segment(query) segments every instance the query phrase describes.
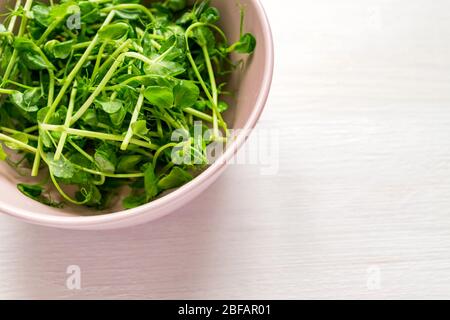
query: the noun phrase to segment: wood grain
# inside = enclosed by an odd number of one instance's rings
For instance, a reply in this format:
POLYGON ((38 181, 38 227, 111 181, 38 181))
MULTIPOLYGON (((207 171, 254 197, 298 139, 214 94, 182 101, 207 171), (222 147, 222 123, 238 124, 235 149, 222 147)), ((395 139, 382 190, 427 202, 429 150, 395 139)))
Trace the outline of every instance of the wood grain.
POLYGON ((280 168, 275 175, 262 174, 263 165, 232 165, 222 178, 198 199, 182 210, 160 221, 131 229, 96 233, 62 231, 28 225, 5 216, 0 216, 0 298, 248 298, 450 298, 450 44, 450 2, 443 0, 428 1, 422 0, 344 0, 290 1, 281 7, 280 1, 264 0, 274 31, 277 59, 273 90, 259 128, 277 129, 279 143, 273 150, 280 152, 273 165, 280 168), (82 269, 82 289, 74 292, 66 288, 66 268, 74 263, 82 269), (375 286, 371 285, 374 274, 379 281, 375 286))

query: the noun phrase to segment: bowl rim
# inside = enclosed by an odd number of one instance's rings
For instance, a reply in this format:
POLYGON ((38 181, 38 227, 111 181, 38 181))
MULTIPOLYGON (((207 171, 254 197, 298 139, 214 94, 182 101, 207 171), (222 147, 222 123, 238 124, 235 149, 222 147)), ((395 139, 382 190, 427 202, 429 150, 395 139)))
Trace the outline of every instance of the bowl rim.
POLYGON ((0 210, 9 215, 31 223, 35 224, 68 228, 84 228, 99 225, 109 224, 132 219, 146 212, 154 212, 165 207, 171 203, 178 201, 200 186, 206 183, 211 177, 220 172, 233 157, 242 146, 248 138, 248 133, 254 129, 263 111, 268 98, 272 82, 274 67, 274 48, 272 32, 266 12, 260 0, 251 0, 255 3, 256 15, 262 19, 262 35, 265 39, 267 45, 264 49, 266 54, 266 59, 262 85, 253 110, 241 131, 226 151, 210 166, 193 180, 174 191, 162 197, 151 202, 133 209, 123 210, 117 212, 92 216, 64 216, 48 215, 24 209, 19 209, 7 203, 0 203, 0 210))

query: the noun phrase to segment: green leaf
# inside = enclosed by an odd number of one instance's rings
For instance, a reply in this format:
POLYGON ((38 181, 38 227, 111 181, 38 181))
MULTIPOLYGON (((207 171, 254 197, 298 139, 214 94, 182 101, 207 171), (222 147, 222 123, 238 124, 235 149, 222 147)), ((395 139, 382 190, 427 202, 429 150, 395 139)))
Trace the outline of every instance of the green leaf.
POLYGON ((49 107, 45 107, 41 109, 37 112, 37 122, 39 123, 43 123, 44 120, 50 108, 49 107))
MULTIPOLYGON (((22 133, 16 133, 11 136, 14 139, 26 144, 28 143, 28 138, 26 134, 22 133)), ((21 150, 22 148, 22 147, 12 142, 6 142, 5 140, 4 144, 9 148, 15 150, 21 150)))
POLYGON ((127 197, 123 200, 122 204, 125 209, 132 209, 140 206, 146 203, 146 196, 145 194, 141 194, 139 195, 131 195, 127 197))
POLYGON ((125 119, 127 112, 125 108, 120 108, 118 111, 109 115, 110 116, 110 120, 114 127, 120 127, 125 119))
POLYGON ((121 18, 127 20, 136 20, 140 19, 140 15, 139 12, 134 11, 130 10, 118 10, 117 12, 116 10, 116 15, 121 18))
POLYGON ((196 4, 193 9, 195 16, 200 17, 203 12, 208 8, 209 8, 210 2, 210 0, 205 0, 207 1, 202 1, 196 4))
POLYGON ((62 157, 58 160, 54 160, 54 153, 48 153, 45 155, 46 161, 48 165, 51 173, 56 177, 64 179, 69 179, 73 177, 76 172, 76 170, 72 163, 63 157, 62 157))
POLYGON ((37 4, 33 6, 31 10, 33 19, 35 20, 42 25, 46 27, 50 25, 51 21, 50 12, 50 7, 43 5, 37 4))
POLYGON ((195 29, 193 33, 193 37, 196 41, 201 47, 207 47, 209 51, 214 48, 214 47, 216 43, 215 37, 212 31, 207 27, 200 27, 195 29))
POLYGON ((251 34, 247 33, 242 36, 240 40, 234 47, 236 52, 245 54, 245 53, 249 54, 253 53, 256 47, 256 40, 254 36, 251 34))
POLYGON ((194 109, 204 112, 207 108, 208 106, 208 102, 204 100, 198 100, 198 102, 197 100, 193 106, 194 109))
POLYGON ((219 21, 220 19, 220 13, 218 9, 214 7, 209 7, 201 14, 200 19, 201 22, 213 24, 219 21))
POLYGON ((114 173, 117 162, 116 150, 110 145, 108 144, 104 144, 96 150, 94 157, 95 163, 98 168, 103 172, 108 173, 114 173))
POLYGON ((32 70, 37 70, 54 69, 54 67, 49 61, 44 59, 43 53, 41 53, 40 49, 32 40, 22 37, 15 37, 14 42, 14 47, 17 51, 19 55, 19 61, 32 70))
POLYGON ((132 128, 133 134, 140 136, 144 136, 148 134, 149 131, 147 127, 147 122, 144 120, 139 120, 132 124, 132 128))
POLYGON ((149 86, 145 91, 144 95, 147 100, 152 104, 159 107, 164 108, 169 108, 173 106, 174 100, 173 92, 171 88, 166 87, 154 86, 149 86))
POLYGON ((229 105, 224 101, 220 101, 218 104, 217 108, 220 113, 222 113, 228 110, 229 109, 229 105))
POLYGON ((31 89, 27 89, 24 93, 17 91, 11 95, 11 101, 15 105, 20 108, 26 112, 34 112, 38 111, 39 107, 39 102, 42 96, 42 93, 40 88, 35 88, 31 89))
POLYGON ((90 207, 96 207, 100 205, 102 200, 102 195, 97 187, 93 184, 86 184, 80 186, 80 190, 75 194, 76 199, 81 202, 86 201, 86 205, 90 207))
POLYGON ((185 72, 185 68, 179 63, 172 61, 163 60, 159 61, 160 60, 156 61, 150 65, 146 65, 144 68, 146 74, 151 75, 170 76, 174 77, 181 74, 185 72))
POLYGON ((62 204, 55 202, 48 198, 44 196, 43 195, 44 190, 42 186, 38 185, 22 184, 22 183, 17 185, 18 190, 23 194, 28 197, 43 204, 53 207, 59 208, 62 207, 62 204))
POLYGON ((173 25, 166 27, 165 32, 168 38, 162 44, 157 55, 153 55, 152 59, 156 61, 160 61, 162 56, 162 61, 170 61, 182 63, 186 59, 185 50, 185 41, 184 37, 185 31, 182 27, 176 25, 173 25))
MULTIPOLYGON (((92 176, 86 172, 79 170, 75 167, 76 173, 70 178, 65 180, 64 182, 70 184, 85 185, 91 183, 92 179, 92 176)), ((72 164, 91 169, 96 169, 92 164, 92 162, 90 161, 82 155, 78 153, 75 153, 68 156, 67 160, 72 164)))
POLYGON ((44 45, 44 50, 55 58, 58 59, 65 59, 69 57, 72 51, 73 41, 69 41, 61 42, 57 40, 54 39, 49 41, 44 45))
POLYGON ((190 81, 182 80, 173 89, 175 105, 181 108, 185 108, 192 107, 199 98, 200 90, 194 82, 190 81))
POLYGON ((117 172, 121 172, 123 173, 136 171, 136 166, 143 160, 143 156, 139 155, 126 155, 128 156, 123 156, 119 159, 117 167, 117 172))
POLYGON ((193 178, 189 173, 178 167, 174 167, 168 175, 161 179, 158 183, 158 187, 162 190, 166 190, 175 188, 179 187, 192 180, 193 178))
POLYGON ((104 111, 109 114, 117 113, 122 107, 123 109, 123 104, 121 101, 117 100, 112 101, 110 100, 97 99, 96 102, 101 108, 104 111))
MULTIPOLYGON (((185 44, 184 40, 186 39, 184 37, 186 29, 176 24, 170 24, 165 27, 165 29, 164 36, 169 37, 167 40, 172 42, 173 45, 172 37, 178 37, 177 41, 178 43, 175 48, 174 48, 177 53, 184 52, 185 48, 184 46, 185 44)), ((182 58, 184 57, 179 57, 182 58)))
POLYGON ((187 2, 186 4, 186 0, 168 0, 166 3, 167 7, 173 11, 180 11, 186 8, 187 2))
POLYGON ((42 195, 43 190, 42 186, 38 185, 20 184, 18 184, 17 187, 23 194, 33 199, 35 199, 42 195))
POLYGON ((49 13, 49 17, 51 20, 51 22, 57 20, 61 21, 65 19, 67 15, 72 15, 78 13, 80 13, 80 9, 75 1, 65 1, 61 3, 51 6, 49 13))
POLYGON ((195 14, 193 12, 189 11, 187 12, 186 12, 182 15, 181 16, 176 22, 178 24, 183 25, 187 24, 195 19, 195 14))
POLYGON ((23 62, 27 65, 27 67, 33 70, 43 70, 47 69, 47 65, 44 59, 39 55, 28 52, 29 53, 22 53, 21 56, 23 58, 23 62))
POLYGON ((98 33, 99 36, 101 41, 119 40, 120 39, 125 38, 128 33, 130 29, 130 28, 129 24, 122 22, 118 22, 116 23, 107 25, 100 29, 98 33))
POLYGON ((95 126, 97 123, 98 125, 98 120, 96 111, 94 109, 90 109, 83 115, 82 120, 85 124, 92 126, 95 126))
POLYGON ((157 184, 157 178, 156 178, 153 165, 149 163, 144 166, 144 181, 146 198, 147 202, 153 199, 158 195, 159 191, 157 184))
POLYGON ((86 23, 88 24, 93 23, 101 19, 101 13, 98 9, 99 4, 88 1, 80 1, 78 4, 80 9, 81 21, 81 22, 86 23))

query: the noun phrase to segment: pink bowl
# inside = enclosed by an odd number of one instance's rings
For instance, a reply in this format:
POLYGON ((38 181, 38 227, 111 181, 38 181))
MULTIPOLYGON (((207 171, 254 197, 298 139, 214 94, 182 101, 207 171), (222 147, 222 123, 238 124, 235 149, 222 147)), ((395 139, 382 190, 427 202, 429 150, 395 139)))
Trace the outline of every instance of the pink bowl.
MULTIPOLYGON (((231 82, 237 93, 237 103, 232 114, 226 115, 231 121, 233 129, 244 129, 228 147, 221 157, 205 171, 189 183, 167 195, 140 207, 125 211, 110 212, 94 215, 90 211, 71 207, 60 209, 48 207, 25 197, 17 189, 18 176, 6 165, 1 163, 0 168, 2 173, 0 177, 0 211, 30 223, 60 228, 84 230, 97 230, 121 228, 144 223, 160 218, 178 209, 196 197, 212 184, 224 170, 227 164, 246 140, 248 136, 248 132, 254 128, 264 108, 270 89, 272 79, 274 63, 273 43, 270 26, 262 5, 259 0, 239 0, 246 8, 245 31, 253 33, 258 41, 257 48, 253 56, 247 63, 245 69, 241 73, 234 75, 231 82)), ((233 40, 239 38, 239 23, 240 19, 239 8, 235 1, 223 0, 213 0, 212 4, 220 9, 222 16, 221 22, 228 37, 233 40)), ((0 0, 0 8, 4 8, 8 1, 0 0)))

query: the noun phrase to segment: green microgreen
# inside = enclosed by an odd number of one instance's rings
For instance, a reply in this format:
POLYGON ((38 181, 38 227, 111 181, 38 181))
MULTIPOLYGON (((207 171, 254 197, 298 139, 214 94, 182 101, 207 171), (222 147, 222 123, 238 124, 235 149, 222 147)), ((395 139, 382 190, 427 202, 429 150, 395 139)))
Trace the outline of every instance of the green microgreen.
POLYGON ((145 5, 138 0, 63 0, 46 4, 32 0, 17 0, 14 7, 6 14, 0 24, 0 158, 21 171, 27 167, 31 176, 39 176, 41 182, 33 184, 18 183, 18 190, 30 198, 50 206, 61 207, 65 202, 100 209, 113 205, 121 187, 131 188, 131 192, 123 201, 123 208, 133 208, 153 200, 166 191, 182 186, 192 180, 195 174, 205 168, 208 145, 227 136, 228 127, 222 114, 232 107, 224 99, 227 76, 234 71, 239 64, 232 61, 230 53, 251 54, 256 50, 256 40, 252 34, 243 32, 243 9, 239 40, 230 42, 219 25, 220 11, 211 5, 209 0, 199 0, 189 7, 186 0, 161 0, 145 5), (212 128, 213 134, 208 139, 200 137, 189 138, 182 141, 172 139, 177 129, 189 136, 195 132, 195 124, 203 121, 202 128, 212 128), (59 191, 61 201, 50 198, 51 190, 59 191), (179 162, 175 160, 190 157, 194 160, 179 162), (14 154, 18 154, 21 160, 16 162, 14 154))

